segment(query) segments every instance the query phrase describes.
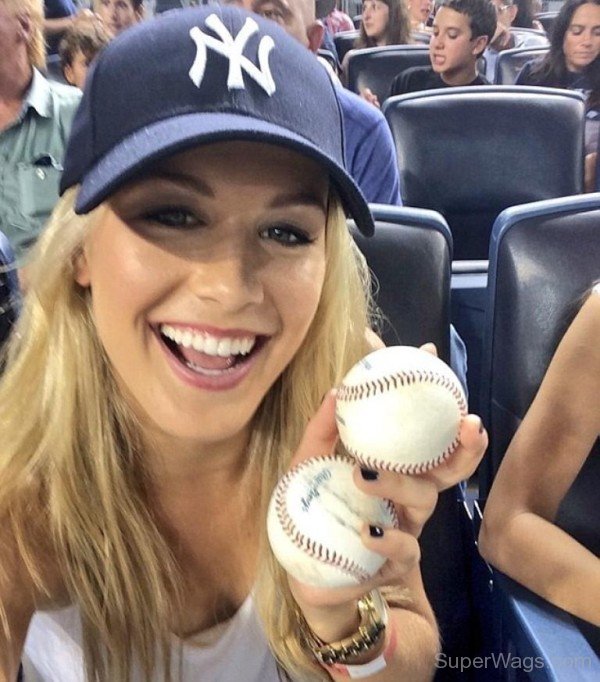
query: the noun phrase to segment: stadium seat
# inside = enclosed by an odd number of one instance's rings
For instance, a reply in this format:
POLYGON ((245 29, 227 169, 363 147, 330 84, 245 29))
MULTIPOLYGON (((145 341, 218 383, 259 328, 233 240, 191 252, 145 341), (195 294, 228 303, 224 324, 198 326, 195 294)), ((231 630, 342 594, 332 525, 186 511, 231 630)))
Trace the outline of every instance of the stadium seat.
POLYGON ((548 11, 535 14, 535 18, 541 23, 549 39, 551 37, 551 33, 555 22, 558 15, 558 11, 548 11))
POLYGON ((337 73, 339 66, 336 56, 329 50, 322 48, 317 50, 317 55, 322 58, 325 59, 335 72, 337 73))
MULTIPOLYGON (((548 45, 548 39, 545 32, 541 30, 532 28, 527 28, 511 26, 510 31, 515 37, 522 36, 535 43, 539 42, 540 46, 548 45), (536 37, 539 37, 539 41, 535 41, 536 37)), ((534 46, 531 43, 530 41, 530 46, 534 46)))
POLYGON ((342 62, 344 57, 347 52, 353 49, 354 43, 359 34, 358 29, 353 31, 346 31, 340 32, 334 35, 333 38, 340 63, 342 62))
POLYGON ((487 259, 489 238, 493 221, 503 209, 521 203, 581 193, 583 186, 584 101, 580 93, 558 89, 518 86, 480 86, 424 91, 388 98, 381 106, 393 134, 401 177, 402 197, 405 205, 436 210, 446 218, 453 235, 455 260, 487 259))
POLYGON ((377 278, 376 298, 385 315, 381 335, 387 345, 419 345, 431 341, 435 343, 441 358, 449 363, 449 289, 452 242, 446 222, 439 214, 428 210, 372 204, 371 209, 376 221, 376 235, 372 238, 366 238, 352 228, 354 239, 365 255, 370 268, 377 278))
MULTIPOLYGON (((502 457, 534 397, 556 347, 577 311, 585 294, 600 276, 600 193, 519 205, 504 211, 495 222, 492 233, 483 365, 482 414, 490 436, 490 446, 479 472, 480 498, 483 506, 502 457)), ((589 656, 591 644, 600 649, 600 629, 573 618, 502 576, 496 576, 494 582, 495 603, 502 625, 504 650, 516 649, 522 656, 537 651, 541 657, 557 658, 555 636, 564 627, 564 642, 569 642, 569 657, 589 656)), ((600 486, 600 445, 597 441, 584 466, 559 507, 556 523, 596 554, 600 556, 600 518, 597 513, 598 490, 600 486)), ((600 674, 600 659, 592 657, 596 664, 593 680, 600 674)), ((593 679, 580 670, 573 679, 593 679)), ((549 676, 539 679, 561 679, 549 676)))
MULTIPOLYGON (((377 205, 371 205, 376 224, 375 237, 365 238, 353 227, 353 234, 377 280, 375 291, 377 301, 387 319, 381 334, 387 344, 419 345, 427 341, 435 341, 441 358, 449 361, 449 298, 452 239, 444 219, 433 211, 377 205)), ((467 515, 461 488, 456 486, 440 494, 436 510, 421 535, 422 560, 421 565, 426 590, 436 614, 442 635, 444 654, 448 656, 465 656, 476 651, 479 632, 473 620, 469 552, 473 545, 471 523, 467 515)), ((435 680, 455 680, 455 671, 447 668, 438 670, 435 680)))
POLYGON ((482 332, 485 307, 486 266, 491 228, 497 215, 507 207, 527 202, 580 193, 583 188, 584 101, 578 92, 519 86, 482 86, 426 91, 388 98, 382 108, 391 128, 396 147, 401 178, 402 197, 405 205, 437 210, 445 217, 453 234, 454 252, 452 287, 452 321, 467 347, 469 362, 469 409, 479 413, 482 332))
POLYGON ((347 87, 355 93, 360 93, 364 88, 368 88, 376 95, 381 103, 389 96, 391 85, 395 77, 408 68, 415 66, 428 66, 430 62, 428 47, 421 45, 404 45, 367 48, 353 51, 348 55, 346 73, 347 87))
POLYGON ((494 83, 498 85, 510 85, 514 84, 517 77, 524 65, 529 61, 543 58, 547 53, 550 47, 540 47, 538 48, 517 48, 500 52, 497 59, 495 67, 494 83))

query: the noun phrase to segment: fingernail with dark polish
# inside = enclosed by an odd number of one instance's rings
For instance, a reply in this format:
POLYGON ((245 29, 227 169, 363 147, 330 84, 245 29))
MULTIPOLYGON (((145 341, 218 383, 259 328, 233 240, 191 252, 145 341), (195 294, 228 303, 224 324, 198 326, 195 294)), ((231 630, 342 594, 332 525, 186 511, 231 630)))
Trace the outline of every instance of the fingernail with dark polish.
POLYGON ((370 536, 375 538, 379 538, 383 537, 384 533, 383 529, 381 527, 370 525, 369 528, 370 536))
POLYGON ((479 433, 482 434, 484 430, 484 425, 482 420, 480 419, 479 433))
POLYGON ((369 469, 361 467, 361 470, 360 468, 362 478, 366 481, 374 481, 378 479, 379 473, 376 471, 369 469))

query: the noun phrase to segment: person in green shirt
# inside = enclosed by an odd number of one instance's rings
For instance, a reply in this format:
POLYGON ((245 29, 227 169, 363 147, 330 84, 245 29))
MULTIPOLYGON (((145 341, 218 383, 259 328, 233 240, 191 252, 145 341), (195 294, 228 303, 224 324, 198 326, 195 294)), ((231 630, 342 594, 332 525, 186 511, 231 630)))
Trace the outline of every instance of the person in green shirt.
POLYGON ((48 81, 39 70, 45 67, 45 49, 43 33, 43 3, 39 0, 0 0, 0 43, 3 47, 0 63, 0 230, 6 234, 17 255, 21 255, 35 240, 58 199, 58 187, 66 143, 81 94, 78 89, 48 81))

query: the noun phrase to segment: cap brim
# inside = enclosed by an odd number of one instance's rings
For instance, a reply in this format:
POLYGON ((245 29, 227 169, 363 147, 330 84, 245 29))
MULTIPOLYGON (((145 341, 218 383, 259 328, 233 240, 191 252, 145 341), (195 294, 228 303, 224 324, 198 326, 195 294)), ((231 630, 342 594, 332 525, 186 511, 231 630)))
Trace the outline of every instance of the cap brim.
POLYGON ((353 217, 357 226, 364 235, 371 236, 374 232, 374 222, 367 203, 357 185, 346 170, 306 139, 284 128, 268 122, 239 114, 217 112, 185 114, 159 121, 135 132, 122 140, 118 146, 107 153, 87 172, 78 192, 75 204, 75 213, 85 214, 97 206, 121 186, 141 172, 149 164, 195 145, 229 140, 258 141, 286 147, 314 159, 326 168, 347 212, 353 217))

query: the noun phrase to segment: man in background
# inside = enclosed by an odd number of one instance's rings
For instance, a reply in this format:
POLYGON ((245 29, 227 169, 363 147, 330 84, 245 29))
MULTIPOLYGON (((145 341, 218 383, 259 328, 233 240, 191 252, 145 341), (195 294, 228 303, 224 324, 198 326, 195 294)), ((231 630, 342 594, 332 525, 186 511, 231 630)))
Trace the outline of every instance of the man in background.
POLYGON ((5 233, 18 255, 34 241, 50 214, 58 198, 58 188, 64 153, 74 114, 81 95, 80 91, 71 87, 47 81, 39 71, 45 67, 44 17, 42 0, 0 0, 0 43, 3 53, 0 62, 0 230, 5 233))
MULTIPOLYGON (((368 202, 401 205, 398 169, 395 148, 389 127, 381 112, 337 83, 338 99, 342 113, 345 143, 346 167, 359 186, 368 202)), ((278 23, 291 35, 316 54, 321 44, 324 31, 323 24, 316 19, 315 0, 245 0, 240 3, 252 11, 278 23)))

